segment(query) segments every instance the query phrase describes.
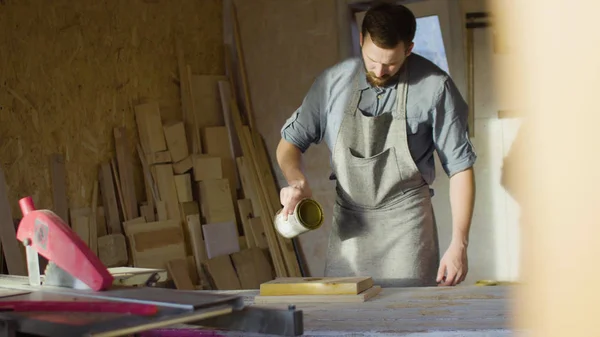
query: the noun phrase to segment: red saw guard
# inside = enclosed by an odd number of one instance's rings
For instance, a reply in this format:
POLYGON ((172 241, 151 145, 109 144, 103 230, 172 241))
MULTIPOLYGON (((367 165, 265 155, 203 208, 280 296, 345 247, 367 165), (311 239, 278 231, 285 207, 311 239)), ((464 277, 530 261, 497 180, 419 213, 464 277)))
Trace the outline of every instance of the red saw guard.
POLYGON ((107 289, 113 284, 113 277, 98 257, 94 254, 80 237, 58 216, 50 210, 35 210, 31 197, 26 197, 18 200, 23 216, 17 231, 17 239, 25 244, 30 242, 34 250, 65 271, 83 282, 95 291, 107 289))

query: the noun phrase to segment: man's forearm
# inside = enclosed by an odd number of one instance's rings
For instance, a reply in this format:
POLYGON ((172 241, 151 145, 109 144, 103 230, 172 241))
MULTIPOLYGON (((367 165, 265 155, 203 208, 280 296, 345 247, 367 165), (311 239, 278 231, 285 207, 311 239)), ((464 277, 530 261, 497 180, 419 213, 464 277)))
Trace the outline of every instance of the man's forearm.
POLYGON ((305 184, 306 178, 302 170, 302 153, 296 146, 282 139, 277 148, 276 155, 278 164, 285 178, 289 185, 300 184, 305 184))
POLYGON ((475 195, 475 185, 473 169, 471 167, 470 169, 457 173, 450 178, 450 201, 451 205, 453 229, 452 234, 452 243, 466 246, 468 245, 469 235, 474 205, 475 195))

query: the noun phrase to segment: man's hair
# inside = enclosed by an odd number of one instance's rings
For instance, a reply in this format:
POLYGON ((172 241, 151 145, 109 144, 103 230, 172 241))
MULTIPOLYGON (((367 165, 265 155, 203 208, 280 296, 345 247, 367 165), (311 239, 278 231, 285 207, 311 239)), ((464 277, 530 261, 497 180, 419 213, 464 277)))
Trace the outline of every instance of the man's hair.
POLYGON ((374 43, 381 48, 391 49, 396 47, 402 41, 408 45, 413 41, 416 30, 416 19, 413 13, 406 7, 402 5, 397 5, 386 3, 379 3, 370 8, 365 15, 362 24, 362 32, 363 38, 369 35, 374 43))

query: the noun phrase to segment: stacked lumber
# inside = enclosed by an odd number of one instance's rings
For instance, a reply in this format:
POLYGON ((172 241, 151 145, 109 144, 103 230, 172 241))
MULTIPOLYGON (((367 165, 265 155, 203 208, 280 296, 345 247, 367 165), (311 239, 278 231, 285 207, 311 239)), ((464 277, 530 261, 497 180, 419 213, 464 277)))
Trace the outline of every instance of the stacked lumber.
POLYGON ((364 302, 374 297, 380 293, 381 287, 375 284, 371 277, 336 277, 314 278, 285 277, 266 282, 260 285, 260 294, 254 298, 254 304, 265 304, 284 303, 288 304, 297 303, 309 303, 364 302))
MULTIPOLYGON (((115 156, 99 165, 98 179, 93 186, 93 197, 88 208, 69 210, 70 225, 108 267, 165 268, 178 289, 256 289, 263 283, 278 277, 302 277, 293 243, 276 232, 273 223, 276 212, 281 208, 278 189, 263 138, 254 127, 243 62, 238 65, 246 99, 239 105, 235 90, 238 86, 230 51, 226 52, 228 75, 195 74, 185 59, 181 41, 175 40, 181 99, 181 119, 166 120, 161 112, 161 104, 155 100, 147 100, 131 105, 137 131, 118 126, 113 129, 115 156), (144 200, 137 199, 133 168, 142 167, 144 200)), ((239 34, 235 42, 239 48, 239 34)))

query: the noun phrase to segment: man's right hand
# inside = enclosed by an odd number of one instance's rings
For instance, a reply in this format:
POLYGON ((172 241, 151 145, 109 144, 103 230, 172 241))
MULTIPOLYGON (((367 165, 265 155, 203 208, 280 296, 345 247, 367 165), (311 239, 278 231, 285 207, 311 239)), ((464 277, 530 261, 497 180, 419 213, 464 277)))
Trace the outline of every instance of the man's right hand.
POLYGON ((294 210, 299 201, 303 199, 312 197, 312 192, 307 182, 295 182, 280 190, 280 201, 283 207, 281 213, 286 221, 288 215, 293 213, 294 210))

